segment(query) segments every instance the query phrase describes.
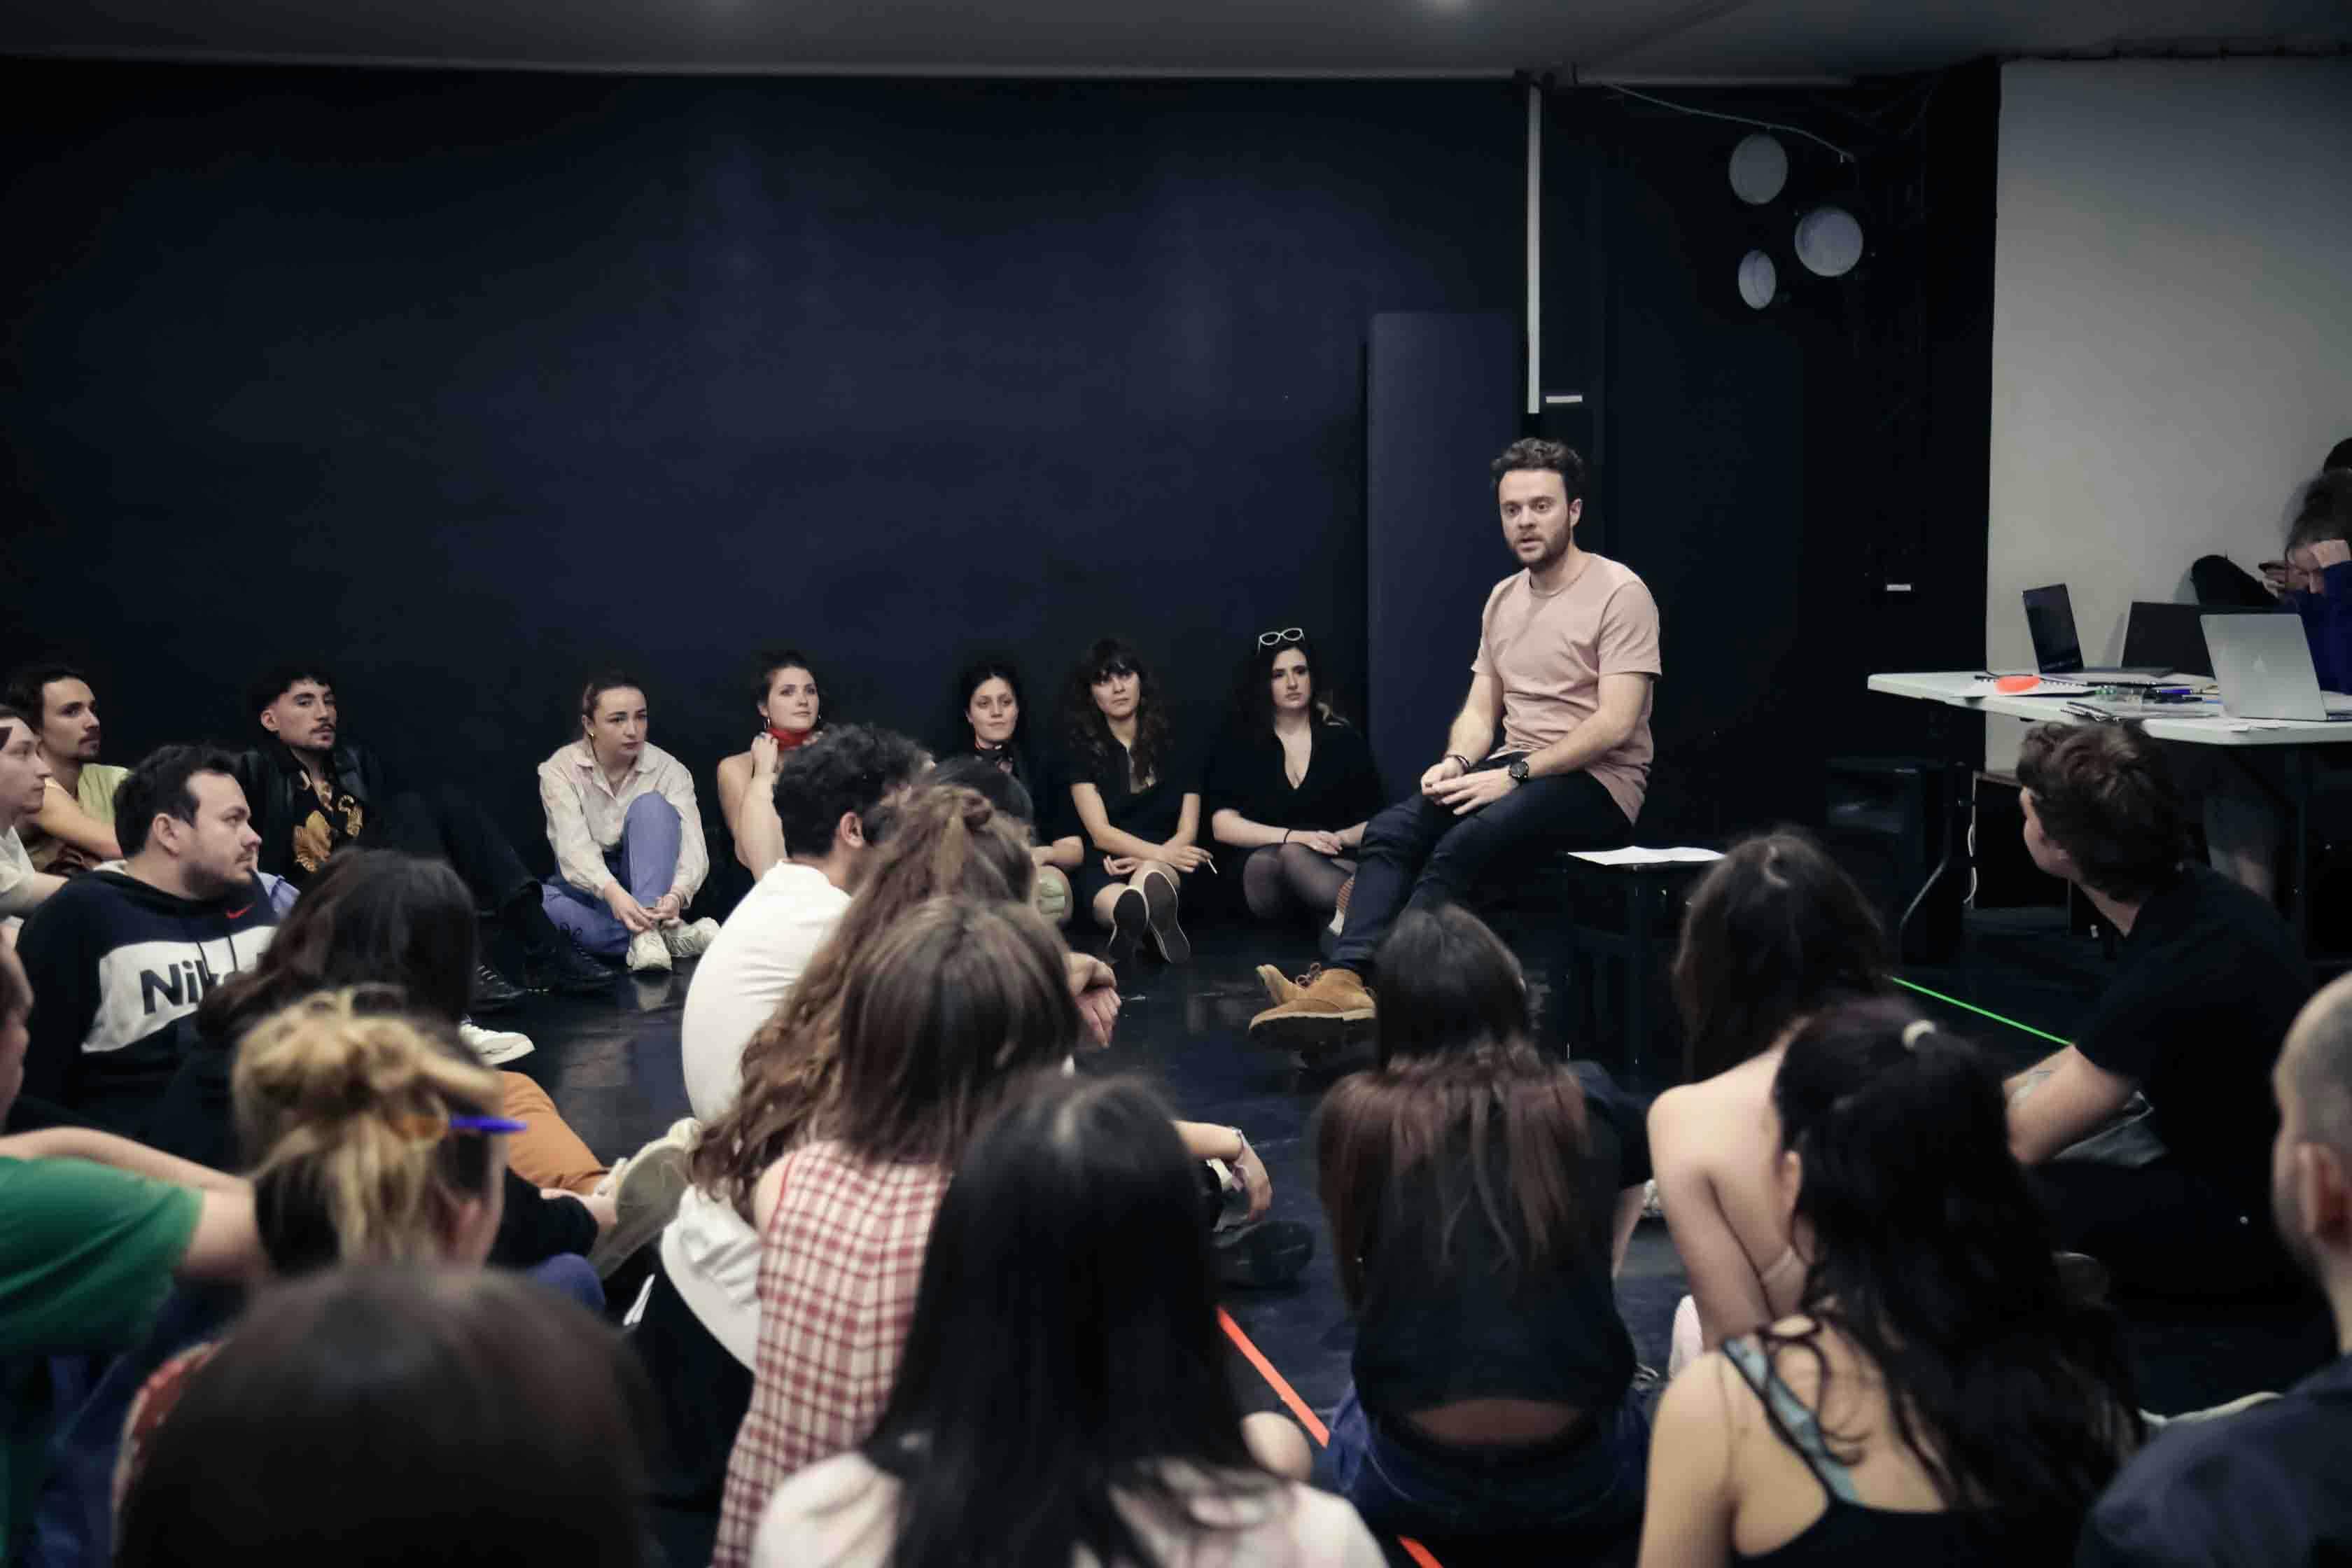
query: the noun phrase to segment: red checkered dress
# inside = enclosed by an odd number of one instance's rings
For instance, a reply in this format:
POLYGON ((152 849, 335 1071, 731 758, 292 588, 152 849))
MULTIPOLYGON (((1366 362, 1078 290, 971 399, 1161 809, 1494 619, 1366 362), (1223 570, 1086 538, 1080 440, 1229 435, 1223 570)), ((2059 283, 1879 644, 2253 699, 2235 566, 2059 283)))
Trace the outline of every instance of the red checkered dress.
POLYGON ((786 1155, 780 1203, 763 1239, 758 1286, 761 1313, 753 1394, 730 1457, 712 1568, 745 1568, 761 1514, 777 1486, 803 1467, 864 1442, 888 1398, 909 1326, 928 1236, 950 1173, 929 1165, 868 1165, 854 1160, 836 1143, 816 1143, 786 1155))

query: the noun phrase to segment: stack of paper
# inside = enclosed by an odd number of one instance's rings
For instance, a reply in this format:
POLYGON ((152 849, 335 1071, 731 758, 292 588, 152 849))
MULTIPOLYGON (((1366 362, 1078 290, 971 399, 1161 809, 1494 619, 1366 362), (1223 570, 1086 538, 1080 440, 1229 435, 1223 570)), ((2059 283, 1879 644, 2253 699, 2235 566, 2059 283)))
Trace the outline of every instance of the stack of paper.
POLYGON ((1637 867, 1671 864, 1706 864, 1723 858, 1721 852, 1699 847, 1654 848, 1630 847, 1624 848, 1601 851, 1572 852, 1574 858, 1597 865, 1613 867, 1637 867))

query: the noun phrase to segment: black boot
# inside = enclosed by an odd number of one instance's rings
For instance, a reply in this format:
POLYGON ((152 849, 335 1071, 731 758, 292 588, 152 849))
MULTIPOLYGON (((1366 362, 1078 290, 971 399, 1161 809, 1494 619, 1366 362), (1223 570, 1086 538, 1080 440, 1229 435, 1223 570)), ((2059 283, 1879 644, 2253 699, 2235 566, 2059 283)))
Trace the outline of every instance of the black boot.
POLYGON ((487 961, 477 966, 472 994, 471 1011, 476 1016, 486 1016, 508 1010, 520 1003, 528 993, 524 987, 516 984, 487 961))
POLYGON ((584 995, 610 995, 616 971, 583 950, 547 917, 535 886, 502 910, 502 917, 525 952, 527 983, 534 989, 584 995))

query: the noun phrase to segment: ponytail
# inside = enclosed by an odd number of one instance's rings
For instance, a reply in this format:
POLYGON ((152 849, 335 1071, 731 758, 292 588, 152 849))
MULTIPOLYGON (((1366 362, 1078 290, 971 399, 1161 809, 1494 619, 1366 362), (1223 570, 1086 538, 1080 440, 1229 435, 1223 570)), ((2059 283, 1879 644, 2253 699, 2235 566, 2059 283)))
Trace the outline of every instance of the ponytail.
POLYGON ((1788 1045, 1772 1089, 1784 1147, 1802 1159, 1794 1215, 1811 1257, 1798 1310, 1815 1326, 1791 1334, 1764 1333, 1769 1350, 1800 1345, 1815 1354, 1824 1391, 1830 1372, 1816 1335, 1824 1324, 1841 1334, 1885 1382, 1895 1436, 1924 1466, 1947 1507, 2011 1521, 2080 1519, 2137 1435, 2131 1380, 2113 1318, 2069 1300, 2058 1279, 2052 1233, 2011 1150, 2000 1079, 1975 1047, 1895 1001, 1846 1004, 1815 1016, 1788 1045))
POLYGON ((448 1135, 450 1115, 495 1113, 500 1100, 499 1079, 447 1027, 398 1013, 399 992, 375 985, 319 993, 264 1020, 242 1038, 232 1071, 232 1092, 239 1139, 249 1162, 265 1250, 281 1275, 362 1258, 411 1261, 444 1257, 456 1205, 488 1192, 492 1170, 485 1138, 448 1135))

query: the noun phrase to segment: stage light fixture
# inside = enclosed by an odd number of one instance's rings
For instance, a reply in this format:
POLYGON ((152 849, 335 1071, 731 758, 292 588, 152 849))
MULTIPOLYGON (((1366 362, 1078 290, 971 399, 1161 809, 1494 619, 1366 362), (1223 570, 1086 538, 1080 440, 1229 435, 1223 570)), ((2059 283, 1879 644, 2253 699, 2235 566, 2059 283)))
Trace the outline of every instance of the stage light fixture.
POLYGON ((1759 310, 1766 309, 1774 301, 1777 292, 1777 269, 1770 257, 1760 249, 1751 249, 1740 261, 1738 271, 1738 287, 1741 297, 1750 308, 1759 310))
POLYGON ((1811 272, 1825 278, 1840 277, 1852 269, 1861 258, 1864 248, 1864 233, 1858 221, 1843 208, 1825 205, 1810 210, 1797 222, 1793 246, 1800 262, 1811 272))
POLYGON ((1730 184, 1741 201, 1757 206, 1770 201, 1783 190, 1788 174, 1788 157, 1780 141, 1769 134, 1756 132, 1740 140, 1731 153, 1728 168, 1730 184))

